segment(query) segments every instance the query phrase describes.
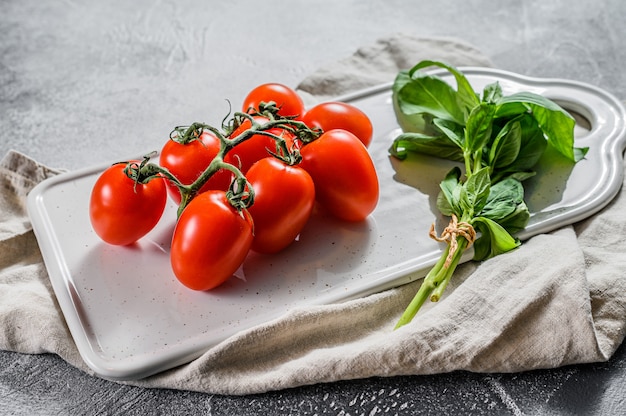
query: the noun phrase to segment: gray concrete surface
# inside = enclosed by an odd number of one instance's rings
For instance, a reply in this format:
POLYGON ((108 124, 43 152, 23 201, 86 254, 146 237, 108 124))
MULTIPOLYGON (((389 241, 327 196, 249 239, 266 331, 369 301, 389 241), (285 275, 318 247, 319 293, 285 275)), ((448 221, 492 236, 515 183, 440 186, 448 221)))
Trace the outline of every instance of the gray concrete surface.
MULTIPOLYGON (((0 155, 13 148, 51 166, 75 169, 119 158, 120 154, 140 154, 161 144, 164 133, 183 120, 219 121, 228 109, 225 98, 242 97, 253 85, 274 80, 293 86, 317 68, 352 54, 358 47, 398 31, 420 36, 454 37, 472 43, 490 56, 497 67, 532 76, 567 78, 594 84, 626 100, 626 47, 626 3, 621 0, 558 0, 502 1, 478 0, 368 1, 346 0, 295 1, 133 1, 80 1, 1 0, 0 5, 0 155)), ((609 362, 516 374, 478 374, 460 373, 423 377, 406 377, 349 381, 241 397, 227 397, 186 392, 133 388, 87 376, 52 355, 32 356, 0 351, 0 415, 183 414, 305 414, 312 415, 443 414, 615 415, 626 414, 626 351, 623 345, 609 362)))

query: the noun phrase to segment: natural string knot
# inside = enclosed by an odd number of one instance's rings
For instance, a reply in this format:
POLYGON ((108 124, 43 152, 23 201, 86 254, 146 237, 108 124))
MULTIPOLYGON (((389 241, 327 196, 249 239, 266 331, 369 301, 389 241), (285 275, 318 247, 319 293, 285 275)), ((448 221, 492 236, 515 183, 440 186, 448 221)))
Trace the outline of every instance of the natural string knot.
POLYGON ((435 224, 433 223, 430 229, 429 236, 433 239, 440 242, 447 242, 450 246, 449 251, 444 264, 445 268, 449 267, 453 257, 458 248, 458 242, 457 240, 458 236, 464 237, 468 242, 466 249, 472 245, 476 238, 476 232, 472 225, 467 222, 458 222, 456 215, 452 214, 452 217, 448 226, 442 231, 441 236, 437 236, 435 230, 435 224))

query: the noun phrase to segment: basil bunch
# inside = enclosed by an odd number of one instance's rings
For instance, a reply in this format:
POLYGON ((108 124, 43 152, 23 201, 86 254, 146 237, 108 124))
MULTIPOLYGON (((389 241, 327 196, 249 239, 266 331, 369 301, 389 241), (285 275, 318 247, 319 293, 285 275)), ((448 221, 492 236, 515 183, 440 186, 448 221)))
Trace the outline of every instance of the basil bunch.
POLYGON ((574 147, 574 119, 556 103, 540 95, 523 91, 505 97, 498 82, 485 86, 481 97, 476 93, 464 75, 454 67, 441 62, 427 60, 419 63, 409 70, 398 73, 393 86, 393 101, 397 119, 403 131, 394 141, 389 150, 390 154, 401 160, 407 157, 408 152, 416 152, 463 163, 465 172, 456 166, 442 180, 436 204, 441 213, 452 218, 450 224, 439 237, 431 227, 431 237, 448 243, 439 260, 426 276, 417 294, 397 324, 396 328, 410 322, 428 297, 437 302, 445 289, 465 249, 474 244, 474 260, 483 260, 509 251, 519 246, 521 242, 513 236, 525 227, 530 217, 524 198, 523 181, 534 175, 533 168, 550 146, 573 164, 583 158, 588 149, 574 147), (456 89, 437 76, 421 71, 432 66, 443 68, 452 74, 456 81, 456 89))

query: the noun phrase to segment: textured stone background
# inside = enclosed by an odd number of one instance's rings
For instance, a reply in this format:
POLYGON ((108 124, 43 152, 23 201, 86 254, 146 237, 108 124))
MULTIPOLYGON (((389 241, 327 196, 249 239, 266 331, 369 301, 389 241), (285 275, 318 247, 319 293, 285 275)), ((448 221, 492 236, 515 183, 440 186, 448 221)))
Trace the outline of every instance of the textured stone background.
MULTIPOLYGON (((199 120, 218 123, 229 109, 225 99, 237 100, 256 84, 274 80, 293 86, 316 69, 352 54, 358 48, 397 31, 419 36, 455 37, 473 44, 489 56, 497 67, 532 76, 567 78, 594 84, 626 100, 626 47, 626 1, 544 0, 519 1, 461 0, 384 1, 332 0, 308 1, 137 1, 131 2, 4 0, 0 1, 0 156, 14 148, 50 166, 75 169, 158 148, 173 125, 199 120)), ((429 413, 434 414, 620 414, 626 407, 626 350, 623 345, 611 362, 518 374, 458 374, 349 381, 243 397, 228 397, 182 392, 132 388, 87 376, 52 355, 31 356, 0 351, 0 414, 35 415, 95 414, 333 414, 356 415, 429 413)))

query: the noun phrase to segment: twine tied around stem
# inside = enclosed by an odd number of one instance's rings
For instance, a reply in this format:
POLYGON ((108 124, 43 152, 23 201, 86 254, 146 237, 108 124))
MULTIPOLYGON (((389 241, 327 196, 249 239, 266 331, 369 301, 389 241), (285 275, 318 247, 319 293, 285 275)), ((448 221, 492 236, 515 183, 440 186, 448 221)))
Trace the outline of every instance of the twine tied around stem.
POLYGON ((476 239, 476 232, 472 225, 467 222, 458 222, 456 215, 452 214, 451 220, 446 228, 442 232, 440 236, 436 235, 434 222, 431 226, 429 236, 436 241, 448 243, 450 248, 443 267, 448 268, 458 247, 458 243, 457 238, 460 236, 466 239, 468 242, 466 249, 472 245, 476 239))

